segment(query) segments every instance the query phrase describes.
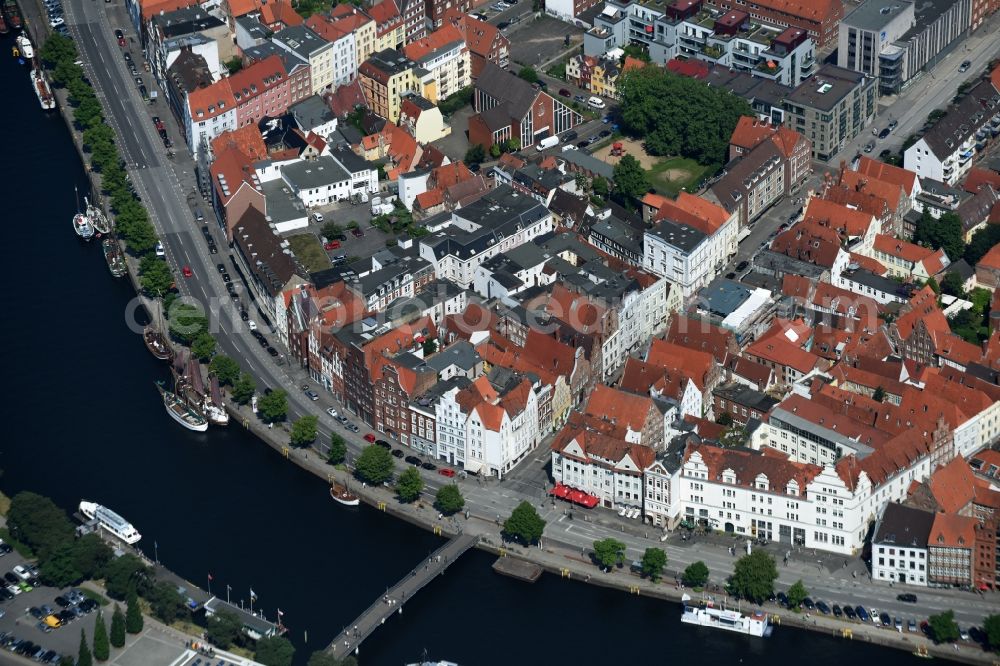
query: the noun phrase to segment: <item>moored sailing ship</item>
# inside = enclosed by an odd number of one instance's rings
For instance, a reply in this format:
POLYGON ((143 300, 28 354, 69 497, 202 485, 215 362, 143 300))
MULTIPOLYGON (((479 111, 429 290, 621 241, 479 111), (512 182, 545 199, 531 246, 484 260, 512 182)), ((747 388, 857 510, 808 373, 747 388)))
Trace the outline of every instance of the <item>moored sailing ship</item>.
POLYGON ((143 331, 143 340, 145 345, 152 355, 159 360, 169 360, 172 355, 172 350, 156 327, 151 324, 145 327, 143 331))
POLYGON ((102 241, 102 248, 109 270, 114 277, 119 278, 124 276, 127 271, 124 256, 116 239, 111 236, 107 236, 102 241))
POLYGON ((104 214, 102 210, 93 204, 85 197, 86 215, 98 233, 103 234, 107 234, 111 232, 111 224, 109 218, 104 214))
POLYGON ((162 381, 157 381, 156 385, 161 394, 165 409, 172 419, 187 429, 197 432, 205 432, 208 428, 208 421, 202 415, 192 408, 176 394, 168 390, 162 381))
POLYGON ((35 93, 43 110, 49 111, 55 109, 56 105, 55 100, 48 83, 42 70, 36 67, 31 70, 30 76, 35 93))

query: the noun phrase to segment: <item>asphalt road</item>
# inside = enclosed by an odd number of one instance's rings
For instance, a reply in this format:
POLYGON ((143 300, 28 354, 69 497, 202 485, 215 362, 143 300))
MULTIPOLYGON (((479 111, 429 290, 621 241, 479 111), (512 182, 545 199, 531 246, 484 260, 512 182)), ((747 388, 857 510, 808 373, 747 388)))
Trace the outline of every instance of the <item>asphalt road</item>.
MULTIPOLYGON (((130 174, 164 242, 168 260, 177 272, 183 264, 191 267, 195 275, 189 279, 178 278, 180 292, 206 307, 222 351, 236 359, 257 378, 259 387, 284 388, 288 393, 291 420, 307 413, 321 416, 320 442, 326 443, 332 430, 346 437, 352 459, 366 445, 361 436, 347 432, 322 411, 328 407, 343 408, 324 392, 318 402, 309 401, 297 387, 309 382, 302 369, 276 364, 249 335, 229 297, 214 264, 229 261, 225 254, 209 255, 191 210, 197 204, 210 214, 208 204, 187 194, 194 189, 193 165, 182 142, 175 140, 177 156, 169 160, 149 118, 156 113, 172 124, 164 104, 150 105, 143 103, 113 37, 112 28, 128 25, 121 6, 87 0, 67 0, 67 21, 81 49, 86 71, 95 85, 130 166, 130 174)), ((547 478, 542 468, 548 459, 547 448, 542 442, 513 475, 511 483, 471 479, 460 482, 469 510, 474 516, 489 521, 508 514, 522 500, 532 501, 549 523, 545 538, 564 543, 571 548, 589 548, 595 539, 613 535, 628 544, 628 556, 635 559, 650 545, 666 546, 672 568, 681 568, 695 559, 705 560, 718 581, 731 569, 733 559, 722 546, 661 543, 656 533, 624 520, 607 511, 588 512, 589 521, 566 517, 563 506, 547 503, 542 496, 547 478)), ((960 622, 979 624, 985 612, 997 609, 993 599, 950 590, 918 591, 920 607, 895 603, 896 590, 883 585, 869 585, 849 576, 847 569, 834 571, 814 564, 809 554, 796 553, 781 573, 783 586, 801 577, 814 596, 835 603, 850 595, 852 602, 877 606, 906 617, 921 617, 944 608, 955 608, 960 622)), ((449 480, 433 472, 425 474, 428 496, 449 480)), ((781 218, 768 215, 759 233, 770 233, 767 224, 777 227, 781 218)), ((214 224, 209 224, 221 249, 227 248, 214 224)), ((150 79, 146 87, 155 90, 150 79)))

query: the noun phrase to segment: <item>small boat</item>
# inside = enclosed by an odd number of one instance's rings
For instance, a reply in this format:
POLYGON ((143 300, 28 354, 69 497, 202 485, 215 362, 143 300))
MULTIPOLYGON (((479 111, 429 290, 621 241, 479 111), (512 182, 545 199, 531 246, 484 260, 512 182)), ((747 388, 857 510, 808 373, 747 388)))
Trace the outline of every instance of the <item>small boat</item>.
POLYGON ((151 325, 144 327, 143 336, 144 342, 147 348, 153 356, 159 360, 169 360, 172 354, 170 346, 165 341, 159 331, 151 325))
POLYGON ((740 611, 715 608, 710 601, 697 606, 690 606, 686 603, 691 598, 686 596, 681 617, 682 623, 692 624, 760 637, 769 637, 773 629, 769 622, 769 617, 765 612, 756 611, 749 615, 744 615, 740 611))
POLYGON ((17 36, 16 43, 21 57, 29 61, 34 58, 34 48, 28 36, 22 33, 17 36))
POLYGON ((101 527, 129 545, 134 544, 141 540, 141 536, 131 524, 114 511, 97 503, 82 500, 79 504, 79 512, 90 520, 96 520, 101 527))
POLYGON ((30 76, 35 93, 43 110, 49 111, 55 109, 56 105, 55 100, 44 74, 40 68, 32 68, 30 76))
MULTIPOLYGON (((15 0, 5 0, 3 6, 3 13, 9 28, 17 30, 22 28, 22 21, 20 13, 15 0)), ((30 58, 31 56, 26 56, 30 58)))
POLYGON ((85 200, 86 215, 98 233, 103 234, 107 234, 111 232, 111 224, 108 217, 104 214, 102 210, 89 202, 85 196, 85 200))
POLYGON ((95 229, 91 223, 89 217, 84 213, 79 211, 79 205, 78 192, 75 187, 75 193, 77 196, 77 204, 78 212, 74 215, 73 222, 73 228, 77 235, 84 240, 88 240, 92 239, 95 233, 95 229))
POLYGON ((123 277, 127 271, 125 260, 117 240, 110 235, 102 240, 102 249, 109 269, 112 275, 117 278, 123 277))
POLYGON ((167 412, 175 421, 187 429, 197 432, 204 432, 208 430, 208 422, 205 417, 192 408, 174 393, 166 389, 163 381, 157 381, 156 385, 161 394, 167 412))
POLYGON ((340 484, 335 481, 333 481, 329 491, 331 498, 343 505, 350 506, 358 506, 360 503, 360 498, 348 490, 346 486, 340 484))

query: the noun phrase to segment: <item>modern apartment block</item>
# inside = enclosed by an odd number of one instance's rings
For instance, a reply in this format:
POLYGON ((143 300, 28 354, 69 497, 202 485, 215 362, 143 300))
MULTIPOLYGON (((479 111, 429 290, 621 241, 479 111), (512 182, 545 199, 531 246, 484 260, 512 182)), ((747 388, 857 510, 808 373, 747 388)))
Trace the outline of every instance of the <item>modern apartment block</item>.
POLYGON ((970 27, 972 0, 932 0, 918 4, 909 0, 867 0, 844 18, 841 24, 838 45, 838 65, 878 78, 880 95, 896 94, 921 71, 931 68, 950 52, 951 48, 970 27))

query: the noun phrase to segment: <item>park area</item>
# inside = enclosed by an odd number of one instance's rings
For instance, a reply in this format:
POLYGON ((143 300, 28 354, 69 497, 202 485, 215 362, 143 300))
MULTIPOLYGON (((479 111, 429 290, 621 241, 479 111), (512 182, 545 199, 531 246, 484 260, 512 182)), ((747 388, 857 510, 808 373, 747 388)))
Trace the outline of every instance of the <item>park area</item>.
POLYGON ((631 154, 647 172, 651 183, 659 192, 667 196, 674 197, 683 189, 692 193, 696 186, 705 176, 709 168, 700 164, 694 160, 682 157, 660 157, 648 154, 640 141, 621 137, 594 152, 593 156, 614 166, 622 156, 612 155, 615 144, 620 143, 622 147, 622 155, 631 154))
POLYGON ((331 262, 327 253, 315 235, 310 233, 287 236, 287 238, 291 251, 305 269, 311 273, 320 271, 330 267, 331 262))

